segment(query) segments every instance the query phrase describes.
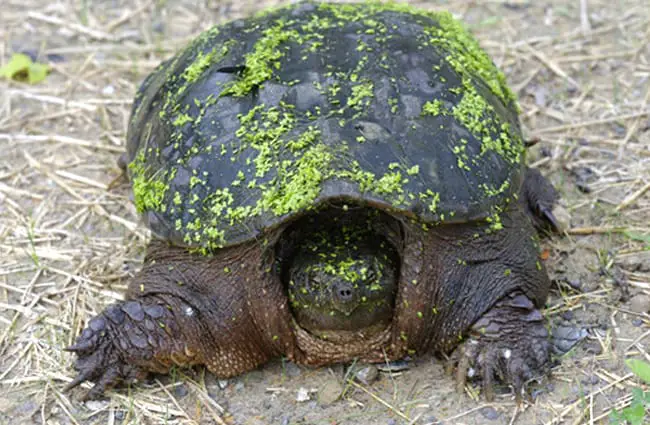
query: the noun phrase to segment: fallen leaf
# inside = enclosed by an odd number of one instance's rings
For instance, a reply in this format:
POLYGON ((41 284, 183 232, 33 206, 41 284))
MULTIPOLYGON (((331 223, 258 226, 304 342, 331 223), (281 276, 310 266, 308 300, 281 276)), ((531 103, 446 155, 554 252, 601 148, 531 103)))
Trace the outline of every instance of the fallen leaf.
POLYGON ((20 53, 14 53, 7 64, 0 68, 0 77, 4 77, 12 80, 34 84, 38 83, 44 80, 50 70, 48 65, 35 62, 27 55, 20 53))
POLYGON ((543 249, 540 255, 541 259, 545 261, 546 260, 550 257, 550 250, 546 249, 543 249))

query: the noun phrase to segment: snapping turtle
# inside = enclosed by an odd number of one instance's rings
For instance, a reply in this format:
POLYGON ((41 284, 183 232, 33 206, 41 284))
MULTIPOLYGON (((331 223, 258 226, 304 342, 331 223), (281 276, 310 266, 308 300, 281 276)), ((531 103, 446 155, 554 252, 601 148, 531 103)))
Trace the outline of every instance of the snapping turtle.
POLYGON ((546 369, 549 359, 548 334, 539 308, 545 303, 550 282, 538 253, 536 228, 556 226, 552 210, 559 195, 539 173, 526 167, 516 99, 499 71, 466 30, 448 14, 423 11, 401 4, 336 4, 305 2, 212 28, 148 76, 140 88, 132 110, 125 158, 137 208, 153 233, 142 270, 132 278, 125 302, 114 303, 90 321, 70 350, 78 355, 75 368, 79 373, 68 388, 89 380, 96 384, 86 396, 96 397, 115 384, 133 382, 151 372, 167 373, 172 365, 204 365, 220 378, 238 375, 282 354, 296 363, 316 366, 358 358, 372 363, 432 350, 444 354, 464 343, 456 378, 463 385, 470 367, 480 375, 489 398, 495 377, 521 390, 527 380, 546 369))

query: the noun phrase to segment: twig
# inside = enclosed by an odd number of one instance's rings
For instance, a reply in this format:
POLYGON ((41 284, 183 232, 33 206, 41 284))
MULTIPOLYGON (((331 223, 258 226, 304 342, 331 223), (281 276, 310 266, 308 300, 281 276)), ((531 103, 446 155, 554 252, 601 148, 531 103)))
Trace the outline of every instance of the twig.
POLYGON ((386 407, 392 411, 403 419, 410 422, 413 419, 408 416, 392 405, 373 393, 357 383, 350 379, 349 382, 351 385, 361 390, 386 407))
POLYGON ((616 122, 645 116, 650 115, 650 110, 646 111, 642 111, 634 113, 607 118, 582 122, 573 124, 569 124, 557 126, 538 129, 532 133, 532 136, 544 133, 553 132, 563 131, 571 129, 593 126, 594 125, 607 124, 612 122, 616 122))
POLYGON ((67 22, 59 18, 42 14, 38 12, 31 11, 26 15, 30 18, 43 22, 64 27, 75 32, 88 36, 95 39, 107 41, 119 41, 119 38, 111 34, 96 30, 80 24, 67 22))
POLYGON ((633 203, 639 198, 647 191, 650 189, 650 183, 648 183, 645 185, 640 189, 629 196, 620 203, 615 209, 616 213, 617 212, 627 207, 633 203))

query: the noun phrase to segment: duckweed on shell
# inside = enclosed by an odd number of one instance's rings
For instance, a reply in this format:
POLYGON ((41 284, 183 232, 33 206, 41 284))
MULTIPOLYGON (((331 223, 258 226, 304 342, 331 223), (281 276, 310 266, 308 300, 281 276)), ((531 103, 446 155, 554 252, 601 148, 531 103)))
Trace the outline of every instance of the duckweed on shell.
POLYGON ((152 231, 165 238, 206 252, 256 236, 291 217, 342 197, 361 203, 371 202, 396 214, 403 212, 427 225, 490 219, 497 228, 495 216, 518 190, 522 176, 523 148, 515 99, 504 78, 472 36, 448 13, 422 11, 405 4, 372 2, 360 4, 315 3, 307 1, 211 29, 147 78, 139 91, 127 134, 130 169, 137 210, 148 215, 152 231))

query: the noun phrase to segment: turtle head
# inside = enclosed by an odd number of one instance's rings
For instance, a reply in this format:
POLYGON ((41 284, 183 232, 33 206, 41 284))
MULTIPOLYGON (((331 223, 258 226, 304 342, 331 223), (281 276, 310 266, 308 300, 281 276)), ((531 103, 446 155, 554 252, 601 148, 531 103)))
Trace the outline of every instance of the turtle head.
POLYGON ((304 239, 298 242, 286 276, 289 299, 296 322, 303 328, 317 335, 326 335, 338 331, 356 331, 379 325, 384 328, 392 319, 398 272, 398 256, 394 248, 385 238, 364 226, 356 225, 344 225, 339 227, 335 226, 306 235, 304 239))

